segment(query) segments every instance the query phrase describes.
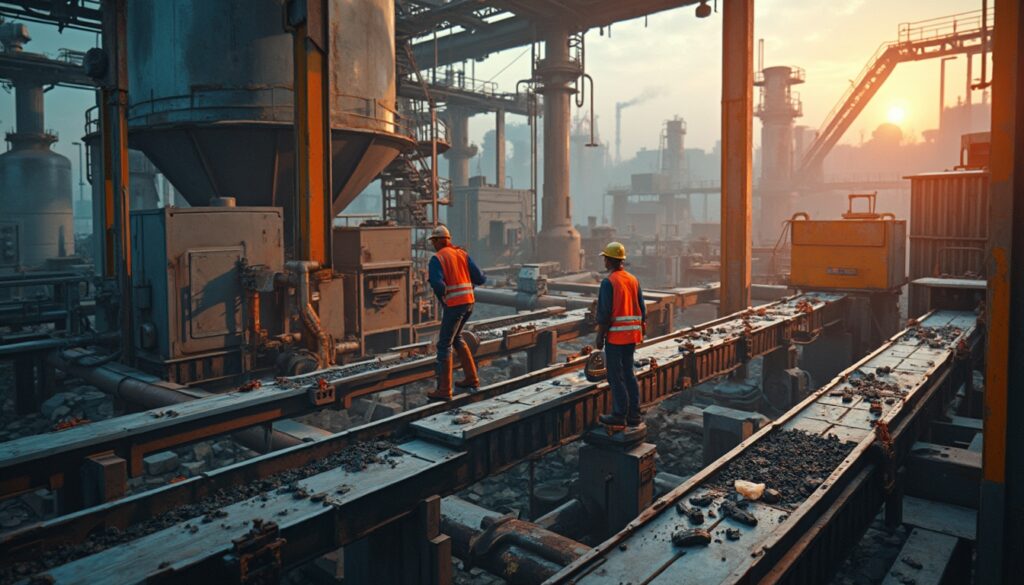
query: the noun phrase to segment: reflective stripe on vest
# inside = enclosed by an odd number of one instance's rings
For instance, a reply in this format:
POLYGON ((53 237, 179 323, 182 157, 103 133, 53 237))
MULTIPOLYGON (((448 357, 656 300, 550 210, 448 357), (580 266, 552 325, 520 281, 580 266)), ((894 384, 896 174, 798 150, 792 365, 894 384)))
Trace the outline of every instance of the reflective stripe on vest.
POLYGON ((628 316, 618 316, 613 318, 614 325, 608 329, 610 332, 642 330, 642 316, 630 315, 628 316))
POLYGON ((446 306, 452 307, 476 302, 473 290, 473 285, 470 279, 468 253, 463 249, 453 246, 448 246, 436 252, 436 256, 441 265, 445 286, 444 302, 446 306))
POLYGON ((613 289, 612 316, 612 323, 608 330, 607 341, 612 344, 623 345, 639 343, 643 339, 642 326, 642 317, 639 302, 639 285, 637 279, 631 274, 623 270, 615 270, 608 277, 613 289))

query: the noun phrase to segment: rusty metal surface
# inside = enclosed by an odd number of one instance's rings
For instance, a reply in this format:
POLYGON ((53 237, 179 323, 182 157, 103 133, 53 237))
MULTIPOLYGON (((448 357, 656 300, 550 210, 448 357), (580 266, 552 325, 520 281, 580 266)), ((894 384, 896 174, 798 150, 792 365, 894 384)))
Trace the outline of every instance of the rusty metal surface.
MULTIPOLYGON (((908 278, 913 279, 942 276, 961 277, 967 275, 981 277, 985 276, 984 253, 989 233, 989 172, 985 170, 966 170, 947 172, 910 175, 911 193, 908 278)), ((928 309, 928 292, 921 287, 911 284, 908 295, 909 315, 915 317, 928 309)))
POLYGON ((661 499, 617 535, 595 548, 589 555, 548 582, 616 583, 626 581, 686 583, 787 582, 822 582, 831 564, 822 560, 844 552, 837 543, 817 545, 818 537, 837 539, 840 544, 857 537, 855 526, 862 529, 874 516, 881 502, 880 459, 875 459, 876 425, 881 420, 891 429, 893 457, 897 463, 907 452, 924 419, 937 413, 943 400, 951 397, 966 371, 962 352, 977 340, 976 317, 973 313, 947 311, 934 313, 921 323, 923 336, 912 330, 896 336, 776 421, 750 438, 661 499), (718 487, 716 477, 773 433, 798 430, 819 436, 836 435, 840 440, 856 445, 844 460, 795 504, 752 502, 746 510, 756 519, 756 526, 748 526, 720 512, 729 492, 718 487), (673 532, 690 524, 674 510, 677 503, 702 494, 710 495, 712 509, 718 508, 720 513, 705 525, 720 541, 705 547, 676 548, 670 543, 673 532), (878 414, 873 414, 866 380, 885 380, 894 400, 879 399, 878 414), (725 528, 741 530, 739 540, 724 539, 725 528), (841 524, 841 534, 828 531, 841 524), (945 332, 930 338, 928 331, 945 332))
MULTIPOLYGON (((99 526, 126 527, 191 502, 217 495, 219 491, 316 461, 358 441, 406 431, 418 419, 448 411, 444 420, 451 420, 460 411, 473 410, 483 419, 493 416, 476 407, 486 403, 507 409, 505 424, 493 420, 488 433, 477 429, 462 447, 457 469, 448 469, 439 477, 422 477, 403 492, 404 500, 380 502, 373 513, 384 516, 407 512, 406 500, 437 493, 451 493, 536 454, 543 453, 577 437, 596 422, 596 414, 606 409, 610 396, 606 385, 589 384, 568 392, 547 381, 571 379, 584 363, 582 358, 571 363, 555 366, 481 390, 479 394, 459 396, 454 403, 432 404, 310 444, 271 454, 146 493, 22 529, 3 538, 4 564, 34 549, 87 538, 99 526), (494 401, 504 394, 513 394, 512 400, 494 401)), ((680 352, 676 337, 693 335, 700 327, 653 340, 648 358, 660 355, 670 367, 652 367, 650 361, 640 373, 642 380, 642 399, 647 405, 683 388, 681 370, 686 352, 680 352)), ((839 294, 786 300, 776 304, 782 316, 765 317, 753 330, 758 331, 781 328, 806 320, 808 303, 814 304, 811 313, 827 313, 842 306, 839 294)), ((342 545, 371 527, 352 520, 353 529, 327 542, 322 538, 306 539, 301 545, 324 551, 342 545)), ((721 328, 730 323, 734 335, 743 335, 750 321, 738 316, 709 323, 708 327, 721 328)), ((103 554, 110 561, 134 554, 131 542, 103 554)), ((184 564, 202 565, 208 557, 204 556, 184 564)), ((206 555, 217 555, 216 549, 210 549, 206 555)), ((153 566, 136 569, 153 571, 153 566)))
MULTIPOLYGON (((77 470, 84 458, 95 452, 113 450, 136 465, 130 467, 132 476, 140 473, 142 457, 152 452, 200 440, 204 438, 300 415, 319 408, 347 406, 356 398, 433 376, 434 359, 394 353, 370 360, 333 367, 298 377, 266 380, 255 386, 246 385, 233 392, 191 400, 182 395, 173 406, 142 405, 150 410, 84 425, 59 432, 27 437, 0 444, 0 471, 5 479, 0 484, 0 494, 8 494, 51 483, 52 475, 77 470), (309 391, 317 387, 321 379, 334 390, 334 399, 329 401, 310 401, 309 391)), ((561 340, 571 339, 593 328, 584 310, 561 313, 553 310, 552 316, 530 322, 506 324, 510 318, 474 322, 474 329, 487 333, 476 354, 481 360, 528 349, 534 345, 519 339, 523 326, 536 333, 553 332, 561 340)), ((177 392, 169 386, 167 392, 177 392)))
POLYGON ((353 470, 340 467, 300 480, 295 484, 226 506, 213 518, 192 518, 119 547, 111 548, 47 571, 53 583, 92 583, 109 582, 134 583, 156 578, 177 580, 198 579, 202 582, 225 581, 229 578, 221 558, 233 549, 233 541, 245 538, 254 520, 273 520, 287 543, 280 548, 284 564, 293 563, 309 554, 303 540, 316 542, 315 552, 333 538, 307 539, 305 535, 314 530, 326 535, 337 534, 339 539, 350 542, 376 525, 393 519, 404 508, 398 504, 413 505, 419 500, 410 500, 410 494, 421 492, 415 486, 429 478, 437 480, 459 460, 461 454, 435 445, 414 441, 403 445, 378 463, 371 463, 364 469, 353 470))

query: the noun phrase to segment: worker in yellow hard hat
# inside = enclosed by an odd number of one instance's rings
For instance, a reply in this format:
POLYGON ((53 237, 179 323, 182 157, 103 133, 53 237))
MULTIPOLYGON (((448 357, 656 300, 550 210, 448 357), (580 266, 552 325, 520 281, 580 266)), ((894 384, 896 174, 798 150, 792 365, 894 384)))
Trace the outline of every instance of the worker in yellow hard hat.
POLYGON ((646 332, 646 310, 643 295, 638 279, 622 267, 627 257, 625 246, 618 242, 610 242, 601 253, 608 275, 600 284, 596 318, 598 326, 595 347, 605 351, 607 375, 613 398, 613 413, 600 415, 600 421, 604 424, 614 426, 624 425, 637 426, 642 422, 639 406, 639 387, 634 371, 634 354, 636 346, 643 338, 646 332))
POLYGON ((473 286, 485 284, 486 280, 484 273, 477 267, 466 250, 452 245, 450 232, 444 225, 438 225, 432 232, 429 238, 436 252, 429 262, 428 269, 429 282, 443 308, 442 317, 437 342, 436 372, 437 382, 436 389, 428 394, 430 399, 450 400, 453 396, 453 386, 452 377, 453 367, 451 351, 455 347, 465 379, 454 384, 459 388, 472 389, 480 386, 476 365, 468 344, 462 339, 462 330, 472 313, 475 302, 473 286))

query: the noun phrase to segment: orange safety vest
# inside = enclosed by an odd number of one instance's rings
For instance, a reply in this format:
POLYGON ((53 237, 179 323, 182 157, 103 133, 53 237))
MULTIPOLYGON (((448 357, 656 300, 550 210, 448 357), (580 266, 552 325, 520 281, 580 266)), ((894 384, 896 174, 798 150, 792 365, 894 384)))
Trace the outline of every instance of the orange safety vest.
POLYGON ((446 306, 451 307, 467 304, 474 303, 475 299, 469 269, 468 254, 464 249, 454 246, 446 246, 435 253, 441 265, 445 286, 444 302, 446 306))
POLYGON ((612 318, 607 335, 607 342, 616 345, 636 344, 643 340, 642 326, 642 315, 639 303, 639 286, 637 278, 625 270, 615 270, 609 274, 608 278, 613 288, 612 318))

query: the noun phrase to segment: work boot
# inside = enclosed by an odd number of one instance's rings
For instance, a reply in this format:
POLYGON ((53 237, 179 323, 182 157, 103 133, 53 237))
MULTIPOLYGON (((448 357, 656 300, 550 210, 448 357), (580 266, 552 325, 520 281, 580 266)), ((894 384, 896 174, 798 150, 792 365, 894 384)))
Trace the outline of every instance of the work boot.
POLYGON ((599 418, 600 423, 604 425, 611 426, 625 426, 625 418, 620 415, 610 414, 602 414, 599 418))
POLYGON ((454 382, 454 386, 463 389, 476 389, 480 385, 477 369, 474 358, 467 344, 464 342, 457 345, 456 349, 464 376, 463 380, 454 382))
POLYGON ((637 427, 644 423, 642 417, 638 412, 636 413, 631 413, 626 416, 626 422, 627 426, 632 427, 637 427))
POLYGON ((438 363, 436 367, 436 373, 437 381, 436 390, 427 393, 428 399, 445 401, 452 400, 453 396, 452 375, 453 368, 452 357, 449 355, 447 359, 438 363))

